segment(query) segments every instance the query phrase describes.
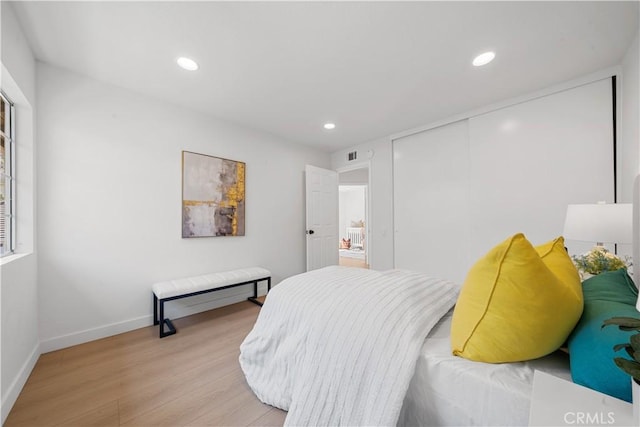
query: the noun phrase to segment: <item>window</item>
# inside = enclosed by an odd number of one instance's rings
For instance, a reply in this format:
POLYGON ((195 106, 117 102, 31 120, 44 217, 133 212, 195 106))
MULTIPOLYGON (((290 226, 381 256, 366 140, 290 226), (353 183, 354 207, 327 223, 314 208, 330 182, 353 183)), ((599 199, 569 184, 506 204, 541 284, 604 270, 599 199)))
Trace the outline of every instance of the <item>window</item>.
POLYGON ((4 94, 0 93, 0 208, 0 256, 11 254, 15 248, 15 174, 14 109, 13 104, 6 98, 4 94))

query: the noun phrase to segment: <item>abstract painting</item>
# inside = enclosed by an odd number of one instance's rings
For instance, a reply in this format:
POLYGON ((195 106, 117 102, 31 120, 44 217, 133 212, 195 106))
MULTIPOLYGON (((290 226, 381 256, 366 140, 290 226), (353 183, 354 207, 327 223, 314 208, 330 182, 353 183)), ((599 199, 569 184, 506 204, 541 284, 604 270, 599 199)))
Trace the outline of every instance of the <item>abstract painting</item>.
POLYGON ((212 156, 183 151, 182 163, 183 167, 182 206, 182 238, 222 236, 244 236, 245 232, 245 163, 212 156))

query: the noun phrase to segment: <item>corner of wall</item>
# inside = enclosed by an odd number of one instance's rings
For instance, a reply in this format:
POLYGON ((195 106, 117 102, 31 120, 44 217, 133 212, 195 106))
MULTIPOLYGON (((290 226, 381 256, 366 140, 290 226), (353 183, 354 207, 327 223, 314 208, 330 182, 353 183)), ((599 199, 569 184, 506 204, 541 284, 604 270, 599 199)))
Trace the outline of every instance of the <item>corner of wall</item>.
POLYGON ((38 342, 32 350, 19 371, 8 388, 6 393, 2 397, 0 410, 1 416, 0 424, 4 424, 10 411, 15 403, 20 393, 27 381, 36 364, 41 353, 40 350, 40 345, 38 342))

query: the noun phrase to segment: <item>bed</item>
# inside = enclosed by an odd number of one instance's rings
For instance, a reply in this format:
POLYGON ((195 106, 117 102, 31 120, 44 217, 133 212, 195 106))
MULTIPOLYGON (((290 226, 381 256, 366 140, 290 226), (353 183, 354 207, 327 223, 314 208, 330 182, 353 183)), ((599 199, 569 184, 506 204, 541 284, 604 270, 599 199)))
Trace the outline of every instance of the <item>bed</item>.
POLYGON ((400 270, 378 271, 350 267, 330 266, 285 279, 271 290, 253 328, 240 347, 240 364, 248 384, 262 402, 288 411, 285 425, 392 425, 396 424, 409 383, 413 375, 418 354, 427 334, 455 303, 458 293, 458 285, 420 273, 400 270))
MULTIPOLYGON (((540 370, 568 380, 572 379, 568 354, 559 350, 523 362, 507 363, 487 363, 472 361, 452 355, 452 313, 460 292, 458 285, 414 272, 395 270, 380 272, 355 268, 333 266, 292 277, 283 281, 271 291, 253 329, 241 346, 240 364, 250 387, 262 402, 289 411, 284 425, 405 425, 409 426, 480 425, 527 425, 534 372, 540 370)), ((638 257, 639 187, 636 179, 634 207, 634 255, 638 257)), ((563 240, 555 241, 564 250, 563 240)), ((638 278, 638 262, 633 268, 638 278)), ((601 330, 600 319, 595 328, 601 330)))
POLYGON ((571 381, 568 355, 560 350, 548 356, 530 361, 517 363, 493 364, 471 361, 452 355, 450 343, 451 310, 439 322, 432 330, 425 341, 419 355, 414 376, 410 384, 399 419, 398 425, 409 426, 470 426, 474 425, 489 426, 524 426, 528 425, 529 407, 534 370, 540 370, 571 381))
POLYGON ((570 379, 567 356, 557 353, 533 361, 498 365, 471 361, 451 355, 449 335, 453 307, 460 287, 445 280, 434 279, 420 273, 393 270, 384 272, 356 268, 332 266, 289 278, 272 289, 255 326, 241 346, 240 363, 250 387, 262 402, 289 411, 285 425, 400 425, 417 426, 460 425, 527 425, 533 371, 538 369, 570 379), (405 301, 398 294, 407 296, 405 301))

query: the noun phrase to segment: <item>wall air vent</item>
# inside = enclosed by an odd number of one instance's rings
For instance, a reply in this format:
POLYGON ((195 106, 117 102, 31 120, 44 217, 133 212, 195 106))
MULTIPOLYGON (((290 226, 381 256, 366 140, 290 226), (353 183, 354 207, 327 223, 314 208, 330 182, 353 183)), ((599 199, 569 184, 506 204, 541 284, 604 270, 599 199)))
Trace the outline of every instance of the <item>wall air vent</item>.
POLYGON ((353 151, 348 153, 348 161, 353 161, 357 159, 357 151, 353 151))

